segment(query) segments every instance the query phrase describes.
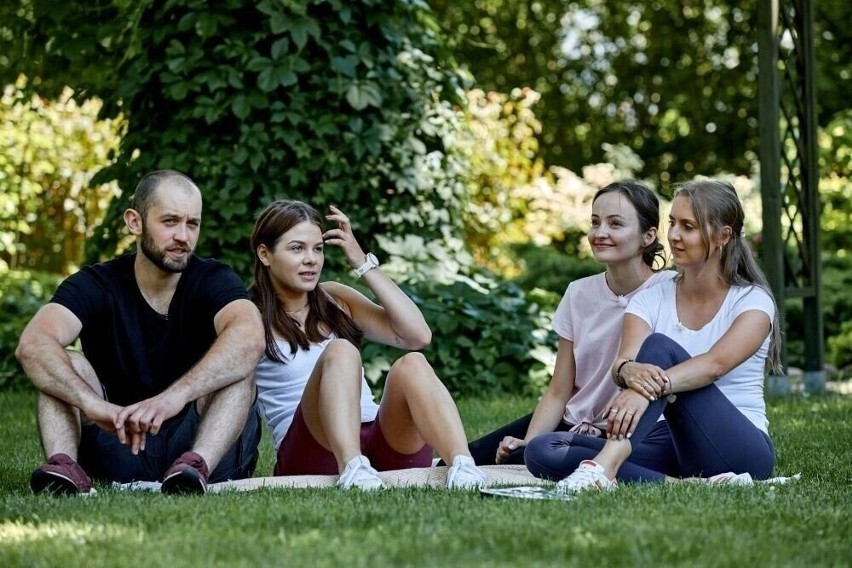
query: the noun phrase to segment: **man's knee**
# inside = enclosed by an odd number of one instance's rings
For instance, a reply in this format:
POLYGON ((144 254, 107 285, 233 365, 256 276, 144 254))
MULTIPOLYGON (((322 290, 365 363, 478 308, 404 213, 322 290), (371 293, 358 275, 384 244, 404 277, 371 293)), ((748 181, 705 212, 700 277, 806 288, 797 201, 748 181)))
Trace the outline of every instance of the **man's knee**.
POLYGON ((100 396, 104 397, 104 389, 91 364, 81 352, 71 349, 66 349, 66 352, 69 357, 72 367, 77 374, 100 396))
POLYGON ((213 392, 207 394, 200 397, 193 402, 197 411, 200 416, 204 416, 207 410, 213 402, 221 400, 226 402, 230 408, 236 410, 243 407, 247 409, 252 405, 256 398, 256 386, 254 373, 242 379, 213 392))

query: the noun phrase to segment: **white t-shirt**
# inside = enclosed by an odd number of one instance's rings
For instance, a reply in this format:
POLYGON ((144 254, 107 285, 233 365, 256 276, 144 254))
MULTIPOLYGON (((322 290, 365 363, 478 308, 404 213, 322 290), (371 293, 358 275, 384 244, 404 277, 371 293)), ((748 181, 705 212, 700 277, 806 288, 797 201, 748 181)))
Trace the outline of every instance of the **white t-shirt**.
POLYGON ((622 331, 623 313, 630 299, 641 291, 673 278, 677 274, 673 271, 662 271, 654 274, 629 295, 617 296, 608 286, 603 273, 576 280, 570 283, 554 315, 551 328, 562 338, 573 342, 573 352, 575 363, 574 392, 567 402, 563 418, 564 422, 575 425, 589 423, 601 430, 607 426, 602 410, 619 392, 610 376, 610 369, 618 353, 622 331))
MULTIPOLYGON (((276 343, 286 363, 280 363, 270 359, 264 354, 256 369, 256 382, 258 390, 258 399, 262 413, 272 433, 276 450, 284 438, 292 422, 296 409, 302 398, 304 390, 317 361, 324 350, 335 336, 322 342, 310 345, 308 350, 297 349, 296 353, 291 355, 289 342, 276 338, 276 343)), ((362 370, 361 401, 361 422, 368 422, 375 419, 379 407, 375 402, 362 370)))
MULTIPOLYGON (((736 318, 746 311, 755 310, 765 312, 774 323, 775 306, 770 294, 758 286, 731 286, 720 308, 711 321, 699 330, 692 330, 679 322, 676 309, 676 282, 671 280, 636 295, 627 307, 626 313, 634 314, 649 324, 653 332, 665 334, 679 344, 692 356, 706 353, 730 328, 736 318)), ((724 395, 759 429, 768 433, 768 424, 763 393, 765 367, 771 336, 770 331, 757 351, 747 360, 720 378, 715 383, 724 395)))

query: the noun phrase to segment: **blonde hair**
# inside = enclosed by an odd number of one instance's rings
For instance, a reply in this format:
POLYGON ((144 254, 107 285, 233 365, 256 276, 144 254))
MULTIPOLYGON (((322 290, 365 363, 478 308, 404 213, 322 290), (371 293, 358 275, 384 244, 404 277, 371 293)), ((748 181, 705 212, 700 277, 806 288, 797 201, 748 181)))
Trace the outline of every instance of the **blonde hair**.
MULTIPOLYGON (((719 236, 726 226, 732 229, 731 237, 720 252, 721 264, 721 276, 727 286, 756 286, 763 289, 775 301, 767 280, 757 262, 753 251, 744 236, 743 226, 744 220, 744 211, 735 189, 730 183, 716 180, 696 180, 681 185, 675 192, 674 197, 682 196, 688 198, 698 223, 705 250, 705 259, 709 259, 711 252, 708 236, 719 236)), ((773 322, 767 365, 772 372, 781 373, 781 334, 776 303, 775 317, 773 322)))

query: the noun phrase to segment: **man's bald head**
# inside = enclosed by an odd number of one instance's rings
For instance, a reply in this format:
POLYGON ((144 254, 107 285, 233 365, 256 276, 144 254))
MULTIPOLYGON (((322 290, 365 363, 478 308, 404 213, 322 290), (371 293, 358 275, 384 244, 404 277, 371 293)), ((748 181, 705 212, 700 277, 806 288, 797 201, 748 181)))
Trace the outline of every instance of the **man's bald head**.
POLYGON ((139 182, 131 201, 131 208, 137 211, 140 215, 143 221, 146 219, 148 211, 156 201, 157 195, 157 191, 163 184, 167 183, 175 187, 186 189, 188 191, 200 191, 195 183, 187 176, 175 170, 158 170, 145 175, 139 182))

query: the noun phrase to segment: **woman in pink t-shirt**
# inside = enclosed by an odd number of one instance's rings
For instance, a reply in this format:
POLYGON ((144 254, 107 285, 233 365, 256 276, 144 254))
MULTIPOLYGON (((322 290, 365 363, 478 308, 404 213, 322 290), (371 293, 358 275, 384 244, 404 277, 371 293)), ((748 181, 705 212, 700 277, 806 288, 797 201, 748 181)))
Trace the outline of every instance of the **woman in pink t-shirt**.
MULTIPOLYGON (((501 463, 523 464, 523 453, 527 442, 537 435, 557 431, 567 431, 598 437, 605 428, 607 419, 602 412, 618 393, 609 376, 609 370, 616 356, 621 335, 623 313, 629 300, 635 293, 672 277, 674 272, 659 270, 664 263, 663 248, 657 237, 659 222, 659 201, 652 191, 642 184, 631 181, 613 182, 594 195, 588 239, 595 259, 607 266, 605 272, 571 282, 554 316, 553 328, 560 337, 555 367, 550 384, 533 413, 517 420, 471 443, 470 449, 476 463, 482 465, 501 463)), ((662 422, 647 439, 647 452, 640 451, 633 457, 640 460, 647 454, 647 465, 667 470, 670 466, 671 442, 666 423, 662 422), (666 456, 661 462, 656 456, 666 456)))

